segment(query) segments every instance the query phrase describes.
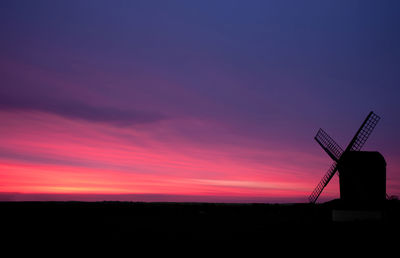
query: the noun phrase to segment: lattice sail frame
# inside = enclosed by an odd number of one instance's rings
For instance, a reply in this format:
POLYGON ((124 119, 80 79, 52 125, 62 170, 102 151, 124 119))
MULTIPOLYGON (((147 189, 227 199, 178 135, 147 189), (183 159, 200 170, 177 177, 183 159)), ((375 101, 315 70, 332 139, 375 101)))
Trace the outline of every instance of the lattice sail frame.
POLYGON ((360 151, 363 146, 372 132, 379 121, 380 117, 371 111, 362 125, 346 149, 346 151, 360 151))
POLYGON ((315 137, 315 139, 333 160, 337 162, 341 156, 343 152, 343 149, 322 129, 320 129, 315 137))
POLYGON ((323 190, 335 174, 337 170, 337 164, 335 161, 328 170, 317 186, 308 198, 310 203, 315 203, 318 198, 322 192, 323 190))

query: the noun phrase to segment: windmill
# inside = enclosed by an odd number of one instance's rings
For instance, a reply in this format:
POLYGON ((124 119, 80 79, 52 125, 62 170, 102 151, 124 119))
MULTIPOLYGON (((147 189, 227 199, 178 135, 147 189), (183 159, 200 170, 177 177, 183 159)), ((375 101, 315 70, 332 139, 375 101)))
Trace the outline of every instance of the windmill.
POLYGON ((314 203, 316 202, 323 190, 328 184, 338 170, 341 164, 342 159, 344 153, 352 152, 356 151, 360 151, 380 119, 380 117, 371 111, 366 118, 344 151, 324 130, 320 129, 316 134, 315 139, 319 144, 333 160, 333 163, 309 197, 309 202, 314 203))

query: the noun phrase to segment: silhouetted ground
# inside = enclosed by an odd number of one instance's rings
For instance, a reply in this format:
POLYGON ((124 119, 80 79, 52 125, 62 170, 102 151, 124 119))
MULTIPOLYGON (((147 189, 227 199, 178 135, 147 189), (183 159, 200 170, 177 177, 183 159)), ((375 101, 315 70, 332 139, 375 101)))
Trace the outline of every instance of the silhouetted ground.
POLYGON ((94 243, 100 245, 115 242, 131 246, 140 243, 150 243, 173 242, 181 244, 205 242, 217 244, 228 244, 232 248, 241 243, 248 242, 271 248, 277 245, 283 245, 292 248, 293 243, 304 247, 313 249, 317 246, 330 245, 339 246, 353 245, 357 242, 366 247, 390 245, 398 241, 398 237, 400 226, 400 201, 387 201, 384 209, 384 218, 380 221, 332 222, 332 209, 339 206, 338 201, 334 201, 316 205, 306 204, 228 204, 206 203, 141 203, 119 202, 0 202, 1 229, 2 235, 9 242, 19 243, 32 242, 45 244, 51 242, 75 243, 80 242, 94 243))

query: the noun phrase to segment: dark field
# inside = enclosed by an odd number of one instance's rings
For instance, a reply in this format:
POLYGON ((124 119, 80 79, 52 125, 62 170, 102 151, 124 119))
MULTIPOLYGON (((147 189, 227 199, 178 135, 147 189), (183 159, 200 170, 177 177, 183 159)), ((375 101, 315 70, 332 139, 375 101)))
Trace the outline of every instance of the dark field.
POLYGON ((361 242, 385 245, 390 245, 392 241, 397 242, 399 233, 400 203, 396 201, 388 201, 383 209, 383 220, 376 221, 332 222, 332 210, 339 207, 337 200, 327 203, 314 205, 308 204, 226 204, 204 203, 146 203, 112 202, 6 202, 0 203, 2 235, 10 241, 19 242, 27 242, 36 241, 44 243, 51 242, 93 242, 98 244, 114 242, 131 244, 140 242, 153 243, 169 241, 183 243, 205 241, 217 243, 238 243, 249 242, 268 245, 272 248, 275 244, 294 243, 305 246, 311 246, 323 244, 330 242, 340 246, 344 243, 352 243, 356 240, 361 242))

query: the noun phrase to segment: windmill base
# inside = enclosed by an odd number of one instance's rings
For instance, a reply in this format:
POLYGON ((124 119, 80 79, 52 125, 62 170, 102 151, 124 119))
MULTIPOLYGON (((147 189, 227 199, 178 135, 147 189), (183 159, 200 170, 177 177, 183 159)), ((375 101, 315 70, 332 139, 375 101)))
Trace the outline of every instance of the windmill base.
POLYGON ((346 222, 365 221, 382 221, 383 219, 383 213, 382 211, 374 210, 333 210, 332 213, 332 220, 335 222, 346 222))

